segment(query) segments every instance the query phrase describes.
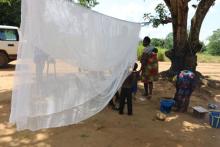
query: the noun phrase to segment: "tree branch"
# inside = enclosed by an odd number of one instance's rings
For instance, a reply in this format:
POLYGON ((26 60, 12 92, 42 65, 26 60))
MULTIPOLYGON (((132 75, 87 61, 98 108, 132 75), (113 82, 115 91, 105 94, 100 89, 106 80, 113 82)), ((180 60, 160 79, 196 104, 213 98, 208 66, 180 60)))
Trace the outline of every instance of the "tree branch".
POLYGON ((192 19, 191 20, 191 27, 189 36, 188 41, 189 39, 189 45, 191 45, 191 48, 195 49, 194 52, 195 53, 199 51, 201 46, 198 44, 200 44, 199 41, 199 37, 200 31, 202 24, 203 21, 206 15, 209 10, 210 7, 214 4, 215 0, 201 0, 192 19))
POLYGON ((167 17, 167 18, 161 21, 161 24, 165 24, 172 23, 172 18, 171 17, 167 17))
POLYGON ((170 0, 164 0, 164 1, 169 9, 170 11, 171 5, 170 0))

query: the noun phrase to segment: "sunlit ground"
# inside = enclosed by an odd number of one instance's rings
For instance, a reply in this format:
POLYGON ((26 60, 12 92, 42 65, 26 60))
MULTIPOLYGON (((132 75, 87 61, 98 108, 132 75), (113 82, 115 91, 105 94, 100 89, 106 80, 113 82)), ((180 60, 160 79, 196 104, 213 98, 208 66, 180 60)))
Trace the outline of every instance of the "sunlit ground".
MULTIPOLYGON (((10 105, 11 91, 13 83, 13 77, 14 73, 12 66, 12 69, 0 71, 0 147, 78 147, 164 147, 220 147, 220 129, 210 128, 208 115, 203 119, 195 118, 192 114, 191 106, 200 105, 207 108, 208 103, 215 103, 219 104, 220 98, 220 90, 218 89, 208 88, 206 84, 205 88, 209 91, 195 91, 192 96, 190 105, 189 112, 185 114, 173 112, 167 115, 166 121, 160 121, 156 119, 156 114, 159 110, 160 100, 163 97, 172 97, 175 89, 172 84, 165 81, 160 81, 155 84, 154 95, 151 101, 141 100, 142 96, 143 88, 139 82, 139 91, 137 95, 137 99, 134 103, 134 115, 130 117, 126 115, 126 109, 125 111, 125 115, 121 115, 107 107, 101 112, 80 124, 50 129, 46 129, 34 132, 28 131, 28 130, 17 132, 16 127, 8 122, 10 111, 10 105), (212 95, 209 94, 211 90, 212 95)), ((168 68, 167 63, 161 63, 160 66, 162 70, 168 68)))

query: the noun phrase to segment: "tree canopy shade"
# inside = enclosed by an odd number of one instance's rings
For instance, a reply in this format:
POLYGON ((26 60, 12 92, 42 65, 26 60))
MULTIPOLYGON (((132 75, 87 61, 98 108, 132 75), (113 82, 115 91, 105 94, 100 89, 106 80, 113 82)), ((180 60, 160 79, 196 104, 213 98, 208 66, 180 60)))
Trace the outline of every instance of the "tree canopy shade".
POLYGON ((189 26, 187 23, 188 18, 189 4, 190 0, 164 0, 165 5, 160 3, 156 8, 157 15, 155 16, 148 13, 143 16, 150 21, 149 22, 153 23, 153 26, 156 27, 162 24, 172 23, 173 31, 173 49, 166 52, 166 56, 171 60, 172 64, 170 69, 168 73, 171 75, 175 74, 184 69, 191 69, 194 71, 196 70, 197 62, 197 58, 196 53, 202 49, 202 45, 199 40, 200 31, 203 21, 211 6, 214 5, 215 0, 193 0, 194 4, 193 3, 192 8, 196 9, 195 13, 191 20, 190 30, 191 31, 187 32, 187 26, 189 26))
POLYGON ((18 26, 20 25, 20 21, 21 5, 21 0, 0 0, 0 25, 5 25, 18 26))
MULTIPOLYGON (((3 25, 19 26, 20 24, 21 6, 21 0, 0 0, 0 24, 3 25)), ((98 4, 97 0, 77 0, 78 3, 85 7, 89 8, 93 7, 98 4)), ((74 2, 74 0, 67 0, 70 1, 74 2)))
POLYGON ((207 49, 208 53, 212 54, 213 55, 220 55, 220 29, 216 29, 218 30, 215 30, 211 36, 209 38, 209 42, 207 46, 207 49))

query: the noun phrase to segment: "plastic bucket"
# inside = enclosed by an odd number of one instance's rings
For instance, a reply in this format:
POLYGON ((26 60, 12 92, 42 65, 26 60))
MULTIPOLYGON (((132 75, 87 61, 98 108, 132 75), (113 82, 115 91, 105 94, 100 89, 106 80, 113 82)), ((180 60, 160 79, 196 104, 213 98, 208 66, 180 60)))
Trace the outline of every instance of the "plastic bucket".
POLYGON ((171 110, 173 105, 174 105, 175 101, 171 99, 170 100, 166 99, 162 99, 160 102, 160 111, 164 113, 170 113, 171 110))
POLYGON ((214 128, 220 128, 220 112, 215 111, 211 111, 209 114, 209 122, 213 129, 214 128))

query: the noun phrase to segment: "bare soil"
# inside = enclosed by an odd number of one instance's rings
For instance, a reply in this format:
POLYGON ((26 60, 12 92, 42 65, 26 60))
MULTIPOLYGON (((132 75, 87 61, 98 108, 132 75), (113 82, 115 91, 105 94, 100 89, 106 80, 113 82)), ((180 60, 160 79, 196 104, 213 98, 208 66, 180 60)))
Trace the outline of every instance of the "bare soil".
MULTIPOLYGON (((143 84, 139 83, 139 89, 136 100, 133 102, 134 116, 120 115, 107 106, 103 111, 83 122, 79 124, 50 129, 46 129, 34 132, 26 130, 26 131, 17 132, 15 126, 8 123, 10 112, 10 100, 12 92, 14 69, 14 64, 12 63, 7 69, 0 69, 0 147, 220 147, 220 129, 215 129, 210 127, 207 115, 204 119, 200 119, 193 117, 191 108, 189 108, 189 112, 184 114, 182 113, 171 112, 167 117, 165 121, 160 121, 155 118, 156 114, 159 110, 160 104, 160 99, 164 97, 173 97, 175 90, 174 84, 161 80, 155 83, 153 98, 149 100, 142 101, 143 84)), ((215 88, 211 87, 207 84, 205 84, 202 89, 198 89, 192 94, 190 106, 200 105, 207 108, 208 103, 213 103, 220 104, 220 88, 216 87, 215 88)), ((215 63, 211 64, 206 63, 202 63, 198 65, 198 70, 208 77, 207 82, 210 80, 220 81, 220 64, 215 63)), ((159 64, 161 72, 169 68, 169 62, 164 62, 159 64)))

